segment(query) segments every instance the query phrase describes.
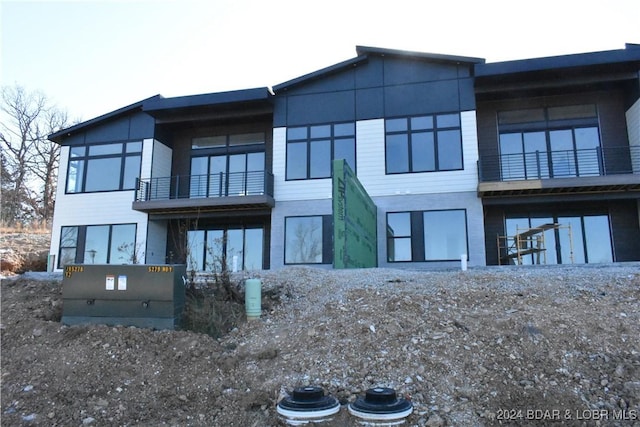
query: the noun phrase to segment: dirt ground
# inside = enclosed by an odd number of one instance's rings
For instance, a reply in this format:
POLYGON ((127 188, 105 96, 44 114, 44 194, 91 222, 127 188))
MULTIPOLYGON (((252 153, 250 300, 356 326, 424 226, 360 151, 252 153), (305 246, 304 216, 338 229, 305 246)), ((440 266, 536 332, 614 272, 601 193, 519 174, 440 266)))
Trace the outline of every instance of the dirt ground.
MULTIPOLYGON (((381 269, 329 271, 307 267, 255 273, 263 285, 263 311, 259 320, 241 322, 220 339, 187 331, 152 330, 119 326, 66 326, 60 323, 62 282, 55 280, 35 280, 25 277, 1 280, 1 422, 3 426, 197 426, 254 427, 286 425, 276 412, 276 403, 296 386, 317 385, 340 400, 343 407, 327 426, 360 426, 345 406, 373 386, 391 387, 412 401, 414 409, 404 425, 413 426, 573 425, 640 426, 640 264, 607 266, 557 267, 503 267, 434 272, 381 269)), ((244 277, 233 277, 240 284, 244 277)))

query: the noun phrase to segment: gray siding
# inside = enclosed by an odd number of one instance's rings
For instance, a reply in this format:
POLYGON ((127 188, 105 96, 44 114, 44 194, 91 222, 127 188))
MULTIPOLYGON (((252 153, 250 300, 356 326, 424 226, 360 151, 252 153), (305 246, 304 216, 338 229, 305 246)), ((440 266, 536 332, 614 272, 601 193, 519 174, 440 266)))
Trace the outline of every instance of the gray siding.
POLYGON ((417 195, 405 195, 373 198, 378 208, 378 266, 393 268, 460 268, 460 261, 436 262, 402 262, 388 263, 387 258, 386 225, 386 212, 419 211, 465 209, 467 220, 468 266, 485 266, 485 261, 483 215, 483 208, 475 192, 457 192, 455 193, 448 193, 417 195))
POLYGON ((447 63, 390 57, 372 57, 367 61, 358 65, 288 89, 278 94, 276 98, 274 116, 274 127, 290 126, 343 121, 348 121, 407 115, 412 115, 473 110, 475 106, 472 80, 469 76, 469 66, 447 63))
POLYGON ((107 142, 113 142, 133 140, 140 140, 154 137, 154 119, 150 116, 141 112, 135 112, 122 117, 107 121, 99 125, 89 128, 83 132, 66 139, 64 145, 76 145, 107 142))

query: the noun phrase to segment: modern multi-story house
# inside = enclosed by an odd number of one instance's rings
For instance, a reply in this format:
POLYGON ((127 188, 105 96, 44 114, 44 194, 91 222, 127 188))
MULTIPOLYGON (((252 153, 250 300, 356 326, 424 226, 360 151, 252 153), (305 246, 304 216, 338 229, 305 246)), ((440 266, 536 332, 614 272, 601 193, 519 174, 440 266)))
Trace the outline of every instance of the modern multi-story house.
POLYGON ((345 159, 375 209, 350 213, 352 223, 373 221, 375 266, 423 268, 459 265, 462 256, 472 266, 503 263, 584 263, 640 260, 640 46, 628 45, 622 50, 487 64, 484 59, 360 47, 355 58, 272 87, 171 98, 155 96, 53 134, 50 138, 62 146, 51 249, 58 269, 68 263, 187 263, 189 270, 217 269, 222 262, 236 269, 272 269, 301 264, 331 267, 335 263, 333 159, 345 159))

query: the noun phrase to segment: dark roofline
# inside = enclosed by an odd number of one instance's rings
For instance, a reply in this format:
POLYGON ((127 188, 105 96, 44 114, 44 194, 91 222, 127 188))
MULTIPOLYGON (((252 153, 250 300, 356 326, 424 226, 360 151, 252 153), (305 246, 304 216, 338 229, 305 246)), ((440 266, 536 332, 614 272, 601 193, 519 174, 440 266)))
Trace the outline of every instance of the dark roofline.
POLYGON ((143 107, 143 111, 152 113, 157 111, 183 109, 206 106, 225 104, 259 101, 267 100, 272 96, 268 87, 256 88, 222 92, 166 98, 163 97, 151 100, 145 103, 143 107))
POLYGON ((372 47, 362 46, 356 46, 357 57, 330 66, 274 86, 273 89, 276 94, 280 91, 286 90, 294 86, 318 79, 339 71, 356 66, 361 63, 367 61, 369 57, 373 55, 382 56, 390 56, 407 57, 436 62, 458 63, 466 63, 471 64, 484 63, 485 59, 481 58, 447 55, 418 52, 372 47))
POLYGON ((367 56, 359 56, 354 58, 347 60, 302 76, 293 79, 277 85, 273 86, 273 90, 276 94, 280 91, 285 90, 291 87, 326 76, 346 68, 357 66, 358 64, 367 60, 367 56))
POLYGON ((473 64, 484 63, 486 59, 482 58, 461 56, 440 54, 392 49, 363 46, 356 46, 357 55, 366 55, 371 54, 383 56, 394 56, 413 57, 418 59, 422 59, 439 62, 468 63, 473 64))
POLYGON ((66 138, 71 136, 75 133, 82 131, 106 121, 128 114, 136 110, 144 111, 152 115, 156 112, 171 110, 176 110, 211 105, 228 104, 246 102, 267 100, 271 95, 268 87, 205 94, 167 98, 157 95, 137 102, 54 133, 49 135, 48 139, 59 144, 66 138))
POLYGON ((594 52, 545 57, 492 63, 478 64, 475 67, 475 76, 479 78, 485 77, 558 69, 630 62, 635 62, 640 61, 640 45, 632 44, 626 44, 624 49, 594 52))
POLYGON ((96 125, 100 123, 129 113, 136 110, 142 110, 145 103, 153 100, 162 98, 161 95, 156 95, 145 99, 94 118, 72 126, 49 135, 48 139, 59 144, 61 143, 64 138, 68 137, 77 132, 96 125))

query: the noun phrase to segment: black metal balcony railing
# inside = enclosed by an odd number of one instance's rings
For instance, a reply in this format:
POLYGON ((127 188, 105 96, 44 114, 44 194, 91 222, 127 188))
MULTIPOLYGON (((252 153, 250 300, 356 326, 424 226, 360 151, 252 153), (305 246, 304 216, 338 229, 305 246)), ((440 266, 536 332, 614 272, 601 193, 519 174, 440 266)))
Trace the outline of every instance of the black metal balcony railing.
POLYGON ((139 179, 136 188, 135 201, 142 201, 199 198, 264 195, 273 196, 273 174, 266 171, 223 173, 201 175, 186 175, 145 179, 139 179))
POLYGON ((624 147, 599 147, 590 149, 551 151, 539 151, 526 153, 506 154, 499 155, 493 154, 485 155, 481 154, 478 163, 479 182, 560 178, 598 176, 626 174, 640 174, 640 146, 626 146, 624 147))

